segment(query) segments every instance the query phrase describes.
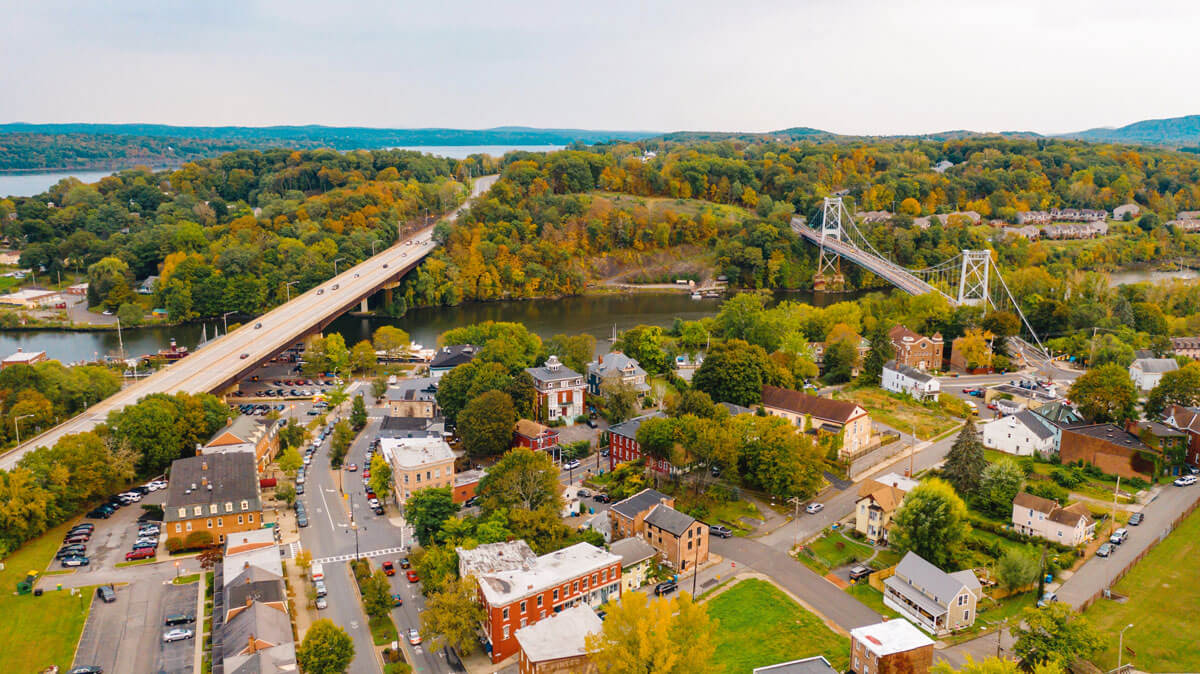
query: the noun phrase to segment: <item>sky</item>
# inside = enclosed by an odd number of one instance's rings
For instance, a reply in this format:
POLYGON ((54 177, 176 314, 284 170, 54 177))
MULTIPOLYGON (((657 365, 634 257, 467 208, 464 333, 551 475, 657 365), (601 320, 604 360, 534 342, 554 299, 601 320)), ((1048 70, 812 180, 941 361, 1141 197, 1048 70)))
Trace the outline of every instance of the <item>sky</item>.
POLYGON ((1200 87, 1195 86, 1200 53, 1200 1, 961 0, 623 1, 402 1, 114 0, 108 1, 0 0, 0 122, 140 122, 188 125, 326 124, 339 126, 484 128, 501 125, 663 131, 693 130, 760 132, 802 126, 849 134, 925 133, 947 130, 1064 132, 1200 113, 1200 87))

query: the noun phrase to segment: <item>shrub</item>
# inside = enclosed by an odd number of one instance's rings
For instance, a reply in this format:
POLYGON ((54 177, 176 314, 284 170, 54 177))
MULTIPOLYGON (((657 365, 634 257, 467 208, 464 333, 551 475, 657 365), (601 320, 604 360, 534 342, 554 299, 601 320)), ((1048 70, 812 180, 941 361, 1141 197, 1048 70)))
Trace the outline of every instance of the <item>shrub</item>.
POLYGON ((1069 493, 1064 489, 1048 481, 1031 481, 1025 485, 1025 491, 1039 497, 1055 500, 1061 504, 1067 500, 1069 493))
POLYGON ((165 544, 167 551, 172 554, 184 549, 184 539, 177 537, 169 537, 165 544))
POLYGON ((1035 473, 1035 460, 1031 457, 1023 457, 1017 461, 1020 468, 1027 477, 1035 473))
POLYGON ((1084 475, 1077 469, 1068 467, 1055 467, 1050 472, 1050 477, 1055 482, 1063 487, 1069 488, 1073 488, 1082 483, 1085 479, 1084 475))
POLYGON ((211 532, 205 531, 195 531, 187 535, 184 544, 184 548, 191 550, 211 547, 214 543, 214 538, 211 532))
POLYGON ((1137 477, 1127 478, 1127 484, 1131 487, 1135 489, 1145 489, 1150 485, 1146 481, 1141 478, 1137 477))

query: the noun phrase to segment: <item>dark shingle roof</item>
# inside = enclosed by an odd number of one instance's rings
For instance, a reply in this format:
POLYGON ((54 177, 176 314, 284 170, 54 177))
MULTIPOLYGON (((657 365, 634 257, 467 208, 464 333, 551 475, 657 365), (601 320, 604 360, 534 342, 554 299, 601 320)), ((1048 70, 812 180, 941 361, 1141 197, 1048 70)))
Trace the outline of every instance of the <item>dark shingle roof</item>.
POLYGON ((638 514, 646 511, 665 500, 671 498, 653 489, 645 489, 613 505, 609 509, 629 518, 634 518, 638 514))
POLYGON ((834 421, 844 424, 852 418, 857 410, 861 409, 856 403, 812 396, 796 391, 767 385, 762 388, 762 402, 764 406, 787 410, 799 414, 807 414, 817 419, 834 421))
POLYGON ((614 425, 609 428, 609 433, 632 439, 636 441, 636 434, 642 423, 648 419, 655 418, 664 418, 667 416, 661 411, 655 411, 653 413, 633 418, 621 423, 614 425))
POLYGON ((823 656, 815 656, 808 658, 755 668, 752 674, 836 674, 837 672, 823 656))
POLYGON ((693 517, 665 505, 661 504, 652 509, 645 519, 646 523, 668 532, 676 536, 680 536, 688 530, 696 521, 693 517))
MULTIPOLYGON (((203 455, 175 460, 170 468, 170 482, 164 508, 164 516, 167 521, 178 520, 177 508, 187 506, 233 503, 236 512, 241 512, 239 505, 242 500, 250 501, 250 511, 260 510, 258 480, 254 454, 247 452, 236 452, 203 455)), ((223 507, 219 512, 225 514, 223 507)), ((189 509, 188 518, 192 515, 189 509)))
POLYGON ((246 583, 236 583, 226 587, 227 601, 226 606, 227 610, 245 606, 248 601, 268 603, 273 602, 283 602, 285 598, 283 585, 279 579, 273 580, 264 580, 246 583))
POLYGON ((1143 443, 1140 439, 1112 424, 1094 424, 1094 425, 1065 428, 1063 433, 1073 433, 1107 441, 1116 445, 1140 451, 1155 451, 1143 443))
POLYGON ((899 364, 893 359, 885 363, 885 368, 903 374, 907 377, 916 381, 923 383, 933 380, 934 376, 911 367, 907 365, 899 364))
POLYGON ((1023 425, 1036 435, 1042 440, 1046 440, 1052 438, 1054 434, 1039 418, 1037 415, 1027 409, 1023 409, 1013 415, 1023 425))
POLYGON ((460 345, 455 345, 445 346, 438 350, 431 360, 429 367, 432 369, 449 369, 471 361, 479 351, 478 347, 470 344, 464 344, 460 345))
POLYGON ((382 421, 380 428, 381 431, 422 431, 427 430, 430 424, 430 420, 423 417, 413 417, 385 416, 382 421))

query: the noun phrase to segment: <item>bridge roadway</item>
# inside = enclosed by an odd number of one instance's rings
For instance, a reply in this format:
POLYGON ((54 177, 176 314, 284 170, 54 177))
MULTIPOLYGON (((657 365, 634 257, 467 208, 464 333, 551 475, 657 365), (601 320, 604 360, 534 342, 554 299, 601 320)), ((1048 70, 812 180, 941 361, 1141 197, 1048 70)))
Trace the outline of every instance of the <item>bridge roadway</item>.
MULTIPOLYGON (((129 386, 65 422, 25 442, 0 458, 0 469, 11 470, 24 454, 39 446, 51 446, 65 435, 88 431, 106 419, 108 414, 153 393, 196 393, 218 391, 236 382, 306 335, 324 328, 337 317, 390 282, 397 280, 414 267, 437 246, 432 240, 432 227, 426 227, 413 235, 269 312, 246 322, 243 326, 209 342, 192 354, 129 386)), ((488 190, 498 177, 494 175, 476 179, 470 199, 488 190)), ((447 217, 454 220, 468 205, 469 200, 447 217)))
MULTIPOLYGON (((891 262, 859 248, 850 243, 830 237, 825 240, 824 246, 841 256, 876 274, 912 296, 935 292, 941 294, 954 303, 954 299, 912 274, 907 270, 891 262)), ((807 226, 801 218, 793 218, 791 222, 792 229, 800 236, 818 247, 822 245, 820 231, 807 226)))

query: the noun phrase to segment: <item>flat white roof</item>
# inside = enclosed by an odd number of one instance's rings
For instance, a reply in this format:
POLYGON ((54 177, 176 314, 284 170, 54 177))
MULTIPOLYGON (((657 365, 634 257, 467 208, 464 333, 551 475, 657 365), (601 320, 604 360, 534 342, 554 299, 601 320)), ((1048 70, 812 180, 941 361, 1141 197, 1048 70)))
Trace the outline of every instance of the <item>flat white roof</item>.
POLYGON ((27 362, 45 357, 45 352, 43 351, 26 352, 22 351, 19 351, 3 359, 3 362, 8 363, 16 363, 27 362))
POLYGON ((23 302, 58 295, 59 291, 38 289, 24 289, 1 296, 0 298, 12 302, 23 302))
POLYGON ((904 619, 894 619, 884 622, 852 629, 851 634, 852 639, 860 642, 874 654, 881 657, 896 653, 905 652, 935 643, 925 633, 904 619))
POLYGON ((448 460, 453 461, 455 457, 449 445, 442 438, 381 438, 380 447, 386 459, 390 457, 390 461, 399 468, 416 468, 448 460))
POLYGON ((586 543, 582 542, 536 558, 532 563, 520 568, 478 574, 478 580, 486 598, 494 606, 506 605, 517 599, 539 592, 608 566, 621 564, 621 557, 586 543))
POLYGON ((585 605, 579 605, 517 630, 515 635, 522 649, 529 660, 537 662, 586 655, 585 639, 588 634, 600 632, 602 628, 602 621, 591 608, 585 605))
POLYGON ((887 486, 894 486, 906 492, 910 492, 917 487, 919 483, 917 481, 894 472, 889 473, 873 478, 876 481, 887 486))

